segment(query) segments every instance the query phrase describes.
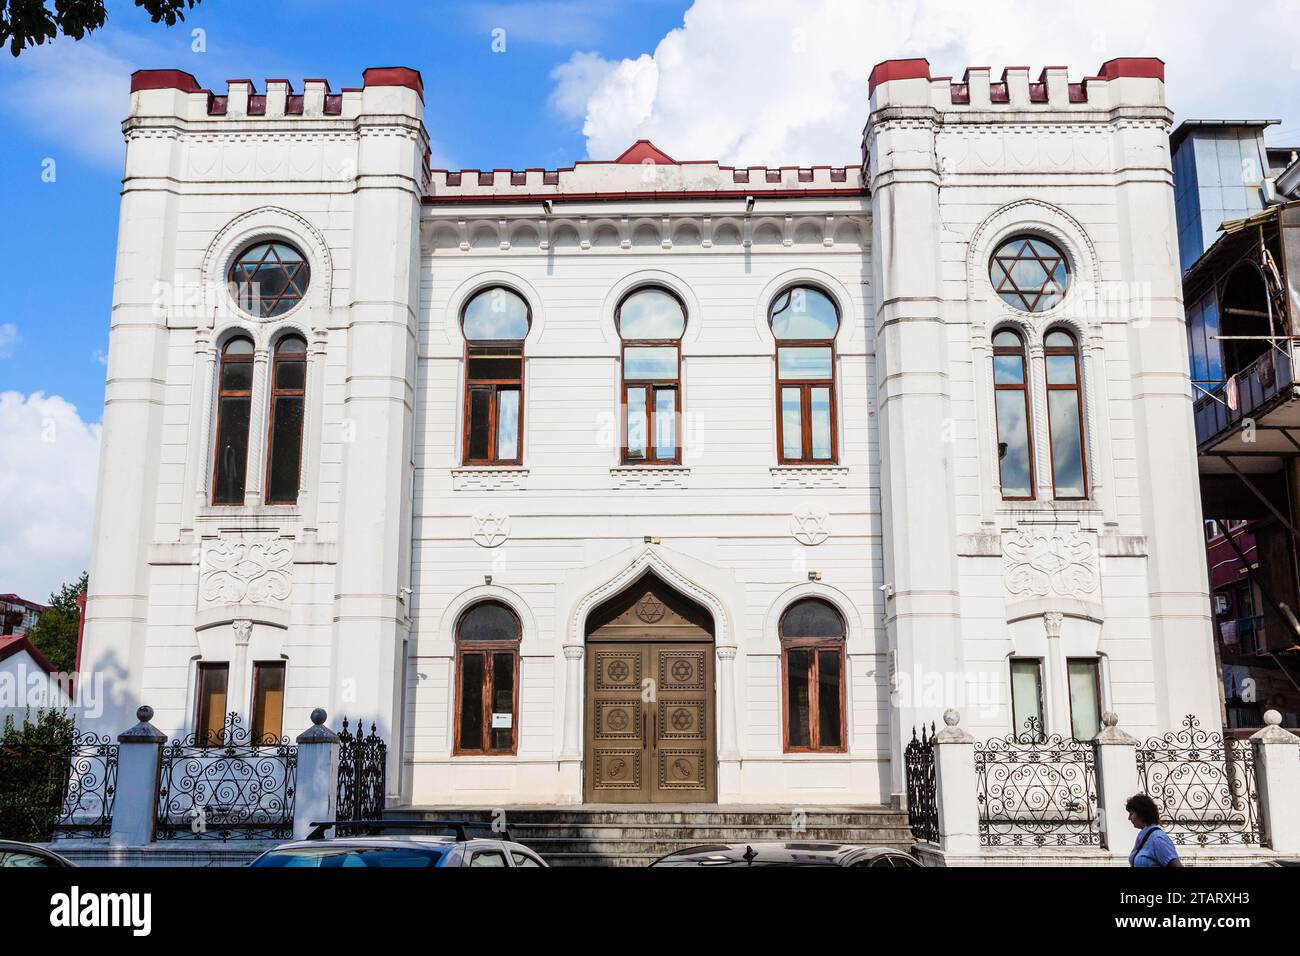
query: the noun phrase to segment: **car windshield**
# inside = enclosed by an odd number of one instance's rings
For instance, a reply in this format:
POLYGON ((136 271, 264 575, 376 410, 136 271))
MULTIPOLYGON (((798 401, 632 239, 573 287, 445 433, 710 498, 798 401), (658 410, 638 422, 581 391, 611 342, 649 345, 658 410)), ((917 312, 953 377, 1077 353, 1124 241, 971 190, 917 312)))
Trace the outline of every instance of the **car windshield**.
POLYGON ((341 846, 323 846, 321 847, 282 849, 268 852, 253 863, 254 867, 288 868, 295 867, 324 868, 355 867, 435 867, 445 851, 439 849, 391 848, 341 846))

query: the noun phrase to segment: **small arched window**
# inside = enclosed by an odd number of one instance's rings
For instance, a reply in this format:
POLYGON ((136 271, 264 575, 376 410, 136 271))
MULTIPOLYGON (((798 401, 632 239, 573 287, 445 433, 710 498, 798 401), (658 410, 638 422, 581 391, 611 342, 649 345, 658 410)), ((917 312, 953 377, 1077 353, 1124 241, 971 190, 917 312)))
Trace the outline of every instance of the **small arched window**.
POLYGON ((1081 382, 1081 368, 1078 343, 1071 333, 1058 329, 1048 332, 1045 342, 1047 398, 1054 493, 1055 498, 1063 500, 1080 500, 1089 497, 1085 452, 1081 382))
POLYGON ((1030 236, 1017 236, 999 245, 990 262, 990 279, 995 290, 1005 303, 1015 309, 1030 313, 1044 312, 1053 308, 1063 300, 1070 283, 1069 261, 1059 248, 1046 240, 1030 236))
POLYGON ((217 505, 244 505, 250 429, 252 388, 254 365, 254 348, 251 339, 236 337, 227 342, 222 351, 218 374, 217 406, 214 453, 212 502, 217 505))
POLYGON ((280 339, 275 348, 271 372, 266 489, 266 503, 271 504, 293 504, 297 503, 301 474, 301 458, 307 367, 306 341, 295 335, 289 335, 280 339))
POLYGON ((643 288, 632 293, 622 300, 616 314, 616 322, 622 342, 622 384, 623 426, 622 459, 624 463, 676 464, 682 461, 679 422, 681 411, 680 367, 681 363, 680 341, 686 326, 686 311, 680 300, 670 292, 657 288, 643 288))
POLYGON ((812 287, 796 286, 784 291, 774 299, 769 312, 769 320, 777 345, 778 444, 781 464, 829 463, 836 461, 835 366, 834 341, 840 326, 838 308, 826 294, 812 287))
POLYGON ((456 704, 455 753, 459 755, 508 755, 516 753, 519 669, 520 622, 511 609, 496 600, 473 605, 459 619, 456 637, 456 704))
POLYGON ((806 599, 793 604, 782 616, 780 623, 786 752, 842 752, 846 751, 845 704, 845 626, 841 615, 827 602, 817 599, 806 599))
POLYGON ((1027 365, 1024 341, 1018 333, 1005 329, 996 333, 993 340, 993 366, 1000 478, 1002 497, 1006 500, 1032 500, 1035 495, 1027 365))
POLYGON ((464 460, 466 464, 487 465, 519 465, 522 460, 522 392, 524 343, 529 331, 531 319, 529 307, 522 297, 506 287, 494 287, 476 294, 465 306, 462 316, 462 326, 467 345, 464 439, 464 460))
POLYGON ((284 241, 266 241, 254 244, 243 250, 231 264, 228 275, 229 290, 240 309, 252 316, 263 318, 280 316, 297 306, 305 296, 310 280, 310 265, 298 249, 284 241))

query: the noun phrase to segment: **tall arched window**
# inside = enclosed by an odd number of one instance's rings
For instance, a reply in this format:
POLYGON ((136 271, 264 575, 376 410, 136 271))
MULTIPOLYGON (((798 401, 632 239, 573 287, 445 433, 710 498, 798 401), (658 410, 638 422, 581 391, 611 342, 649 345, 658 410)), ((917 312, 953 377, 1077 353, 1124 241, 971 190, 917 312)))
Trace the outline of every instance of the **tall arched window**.
POLYGON ((1005 329, 996 333, 993 340, 993 366, 1001 490, 1004 500, 1032 500, 1035 496, 1027 366, 1024 341, 1018 333, 1005 329))
POLYGON ((819 599, 805 599, 794 604, 781 616, 780 629, 785 726, 784 742, 785 752, 846 752, 845 691, 845 627, 842 617, 831 605, 819 599))
POLYGON ((513 611, 501 602, 489 601, 471 606, 458 621, 456 637, 456 717, 454 754, 462 755, 512 755, 517 751, 517 731, 520 623, 513 611))
POLYGON ((301 473, 301 457, 306 385, 306 342, 297 335, 282 337, 276 345, 271 370, 266 487, 266 503, 271 504, 293 504, 297 503, 301 473))
POLYGON ((249 441, 254 354, 253 342, 248 338, 238 337, 230 340, 223 348, 219 368, 213 474, 213 503, 219 505, 244 504, 249 441))
POLYGON ((680 341, 685 329, 687 311, 676 296, 660 288, 645 288, 633 292, 622 301, 616 314, 616 322, 622 342, 623 463, 673 464, 682 461, 679 423, 681 408, 680 368, 680 341))
POLYGON ((522 460, 522 397, 524 341, 529 331, 531 318, 528 304, 518 294, 504 287, 494 287, 478 293, 465 306, 462 315, 462 326, 467 345, 464 439, 464 463, 481 465, 519 465, 522 460))
POLYGON ((786 290, 775 298, 769 312, 769 320, 777 345, 777 392, 778 396, 777 435, 781 464, 828 463, 836 461, 835 366, 834 340, 840 324, 838 309, 828 296, 813 287, 797 286, 786 290))
POLYGON ((1074 335, 1059 329, 1048 332, 1045 342, 1047 399, 1054 492, 1055 498, 1063 500, 1080 500, 1088 497, 1088 485, 1082 422, 1083 418, 1079 348, 1074 335))

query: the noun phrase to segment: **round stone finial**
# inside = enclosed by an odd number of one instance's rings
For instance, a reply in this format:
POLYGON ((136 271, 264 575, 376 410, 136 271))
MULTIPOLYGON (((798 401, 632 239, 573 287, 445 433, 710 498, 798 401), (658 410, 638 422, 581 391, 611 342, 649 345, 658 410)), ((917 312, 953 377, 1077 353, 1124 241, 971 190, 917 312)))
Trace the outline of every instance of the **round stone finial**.
POLYGON ((1113 728, 1117 726, 1119 722, 1119 716, 1113 711, 1105 711, 1102 715, 1102 723, 1107 728, 1113 728))
POLYGON ((943 718, 945 723, 948 727, 958 727, 960 720, 960 714, 958 710, 950 708, 944 712, 943 718))
POLYGON ((148 705, 142 705, 137 710, 136 715, 139 722, 144 723, 150 723, 155 713, 154 709, 148 705))
POLYGON ((327 713, 325 709, 321 708, 315 708, 312 712, 310 716, 313 725, 319 726, 324 724, 327 718, 327 713))
POLYGON ((1267 727, 1280 727, 1283 721, 1281 713, 1276 710, 1268 710, 1264 716, 1264 722, 1267 727))

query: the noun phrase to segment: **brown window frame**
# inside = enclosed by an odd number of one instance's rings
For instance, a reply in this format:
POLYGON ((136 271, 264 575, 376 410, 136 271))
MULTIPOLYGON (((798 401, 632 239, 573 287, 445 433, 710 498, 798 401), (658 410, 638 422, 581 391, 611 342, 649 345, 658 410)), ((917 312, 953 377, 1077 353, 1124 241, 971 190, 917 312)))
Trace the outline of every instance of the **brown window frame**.
POLYGON ((626 466, 669 466, 682 464, 682 356, 681 339, 685 331, 675 339, 628 339, 623 337, 621 329, 622 306, 634 296, 645 291, 657 291, 671 296, 681 308, 685 324, 689 322, 689 313, 684 302, 674 291, 662 286, 639 286, 624 295, 615 312, 615 324, 620 336, 620 400, 621 422, 620 463, 626 466), (677 373, 673 378, 629 380, 626 376, 626 350, 638 347, 666 348, 674 346, 676 353, 675 365, 677 373), (646 436, 646 455, 642 457, 631 457, 628 444, 629 390, 643 387, 645 391, 646 436), (657 457, 656 452, 657 418, 657 393, 662 390, 674 390, 674 454, 670 457, 657 457))
POLYGON ((1067 501, 1086 501, 1090 499, 1091 489, 1087 453, 1086 423, 1082 392, 1083 385, 1081 352, 1077 337, 1065 328, 1055 327, 1048 330, 1044 338, 1044 343, 1054 332, 1070 337, 1073 346, 1044 346, 1044 381, 1048 394, 1047 405, 1048 445, 1054 500, 1067 501), (1054 462, 1054 440, 1051 412, 1051 395, 1052 391, 1071 391, 1075 392, 1079 429, 1078 438, 1083 487, 1083 495, 1078 497, 1064 497, 1057 492, 1054 462), (1046 359, 1054 356, 1071 356, 1074 361, 1074 384, 1053 384, 1050 380, 1046 359))
POLYGON ((461 639, 461 623, 475 605, 471 605, 462 614, 456 629, 456 638, 453 745, 453 756, 515 756, 518 752, 520 714, 519 710, 521 649, 522 630, 517 615, 510 611, 515 623, 517 638, 511 641, 499 641, 489 640, 471 641, 461 639), (494 671, 491 663, 496 654, 508 654, 513 658, 511 744, 509 749, 491 747, 492 680, 494 671), (466 748, 461 745, 462 696, 464 657, 472 654, 482 654, 485 660, 480 697, 484 746, 480 748, 466 748))
POLYGON ((253 743, 279 743, 283 735, 284 709, 285 705, 284 696, 287 691, 287 662, 282 661, 258 661, 253 664, 251 679, 250 716, 249 729, 253 743), (279 726, 273 733, 265 731, 259 732, 259 725, 262 715, 259 700, 259 688, 260 678, 269 671, 279 671, 281 675, 280 682, 281 701, 279 726))
POLYGON ((227 271, 227 289, 238 308, 244 313, 259 319, 279 318, 299 307, 307 299, 311 278, 311 263, 294 242, 276 237, 253 242, 246 246, 232 259, 227 271), (275 263, 285 275, 286 288, 273 298, 263 297, 260 289, 256 290, 256 301, 252 301, 253 285, 237 276, 253 252, 264 247, 268 247, 257 264, 266 264, 268 253, 274 257, 275 263), (297 256, 297 260, 282 260, 274 246, 284 246, 297 256))
POLYGON ((471 467, 519 467, 523 464, 525 409, 526 338, 515 340, 469 340, 464 331, 465 315, 471 304, 484 295, 502 289, 519 299, 525 305, 529 333, 532 325, 531 307, 526 298, 509 286, 493 285, 482 289, 467 298, 461 308, 460 318, 462 337, 465 341, 462 440, 462 464, 471 467), (518 395, 517 446, 514 458, 501 458, 497 447, 500 399, 501 392, 515 391, 518 395), (472 401, 475 391, 489 392, 488 455, 479 457, 471 457, 472 401), (505 352, 518 351, 519 374, 509 378, 471 379, 472 360, 476 358, 515 358, 505 352))
POLYGON ((1019 343, 1018 348, 994 345, 992 353, 994 357, 992 372, 994 391, 994 422, 997 435, 997 462, 999 491, 1004 501, 1021 502, 1037 500, 1037 482, 1034 437, 1034 428, 1030 392, 1031 379, 1027 345, 1024 335, 1018 330, 1006 327, 995 330, 994 339, 1003 332, 1015 335, 1019 343), (1025 410, 1027 452, 1030 494, 1026 496, 1012 496, 1005 493, 1002 480, 1002 444, 1001 424, 997 409, 996 394, 1001 391, 1021 391, 1025 410), (996 358, 1010 356, 1018 357, 1022 365, 1021 384, 999 384, 997 380, 996 358))
POLYGON ((1070 713, 1070 728, 1072 738, 1074 731, 1074 698, 1069 681, 1070 671, 1070 665, 1081 663, 1089 665, 1095 676, 1094 682, 1096 711, 1099 716, 1105 711, 1102 698, 1102 682, 1101 659, 1097 657, 1067 657, 1065 670, 1067 701, 1070 713))
POLYGON ((199 662, 196 667, 194 725, 195 740, 201 746, 220 746, 220 735, 223 731, 230 708, 230 662, 199 662), (205 685, 204 676, 206 672, 223 672, 225 676, 224 703, 220 714, 215 739, 212 730, 212 716, 210 704, 205 708, 205 685))
POLYGON ((266 456, 264 483, 264 502, 271 506, 293 506, 297 504, 302 482, 302 454, 305 435, 307 391, 309 366, 307 341, 301 336, 296 334, 287 334, 277 340, 269 369, 266 456), (303 405, 303 420, 300 427, 297 446, 298 468, 298 482, 292 500, 271 499, 271 477, 275 451, 273 437, 275 433, 277 402, 279 398, 301 398, 303 405), (278 368, 281 363, 292 362, 302 362, 303 368, 303 387, 299 389, 280 388, 278 384, 278 368), (287 340, 297 340, 304 345, 302 353, 281 354, 281 347, 287 340))
POLYGON ((795 601, 782 612, 778 626, 781 649, 781 671, 782 735, 783 753, 844 754, 849 750, 849 730, 847 718, 847 629, 841 613, 823 599, 813 596, 795 601), (789 688, 789 655, 792 650, 809 652, 808 689, 809 733, 807 746, 792 746, 790 737, 791 707, 789 688), (820 681, 821 653, 835 653, 839 660, 839 694, 838 709, 840 733, 839 746, 823 746, 820 741, 821 733, 820 681), (816 603, 824 605, 839 620, 840 636, 785 637, 785 621, 792 610, 804 603, 816 603))
POLYGON ((1014 672, 1016 664, 1030 664, 1034 665, 1037 678, 1036 683, 1037 688, 1040 740, 1045 740, 1047 736, 1047 726, 1046 691, 1044 679, 1044 662, 1043 658, 1027 657, 1010 657, 1008 661, 1008 676, 1010 680, 1010 705, 1013 737, 1018 740, 1027 732, 1019 725, 1016 710, 1016 699, 1014 691, 1014 672))
MULTIPOLYGON (((836 338, 824 339, 780 339, 773 333, 775 344, 774 360, 776 436, 778 463, 782 465, 810 465, 835 466, 839 464, 837 382, 838 355, 836 349, 836 338), (782 348, 830 348, 831 375, 829 379, 781 379, 780 354, 782 348), (830 426, 830 457, 825 459, 815 458, 812 453, 812 413, 811 396, 812 388, 829 388, 830 426), (785 451, 783 388, 799 388, 801 405, 801 454, 798 458, 787 457, 785 451)), ((842 326, 842 315, 837 300, 826 291, 814 285, 804 283, 785 287, 774 296, 768 306, 768 325, 772 328, 774 307, 781 297, 801 288, 823 295, 835 310, 838 331, 842 326)))
POLYGON ((249 337, 241 335, 232 337, 223 345, 217 369, 216 396, 216 411, 212 441, 213 453, 211 502, 215 506, 236 506, 244 504, 248 488, 248 459, 251 449, 252 401, 256 364, 256 347, 249 337), (221 469, 221 450, 219 444, 222 434, 224 399, 244 399, 248 404, 248 425, 245 446, 244 481, 239 500, 218 500, 221 469), (245 390, 226 390, 225 385, 225 372, 228 364, 246 364, 250 366, 249 377, 249 388, 245 390), (248 354, 231 355, 229 351, 232 345, 241 340, 253 347, 248 354))

